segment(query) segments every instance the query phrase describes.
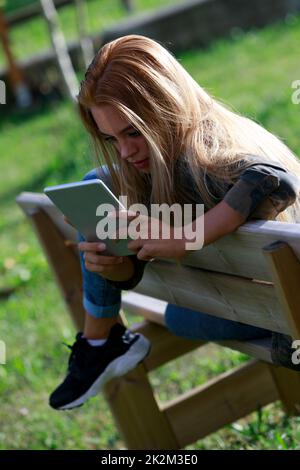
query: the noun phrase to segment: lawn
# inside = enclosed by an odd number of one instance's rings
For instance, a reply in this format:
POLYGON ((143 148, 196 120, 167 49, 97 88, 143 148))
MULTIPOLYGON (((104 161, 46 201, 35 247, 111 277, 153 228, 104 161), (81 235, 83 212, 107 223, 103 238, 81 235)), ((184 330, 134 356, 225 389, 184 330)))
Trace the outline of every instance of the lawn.
MULTIPOLYGON (((42 17, 35 17, 21 24, 14 25, 11 29, 10 34, 11 41, 14 53, 17 59, 23 59, 50 48, 50 41, 47 26, 42 17)), ((87 21, 88 33, 100 33, 103 29, 107 28, 117 21, 124 19, 129 15, 124 9, 120 0, 86 0, 87 21)), ((74 5, 70 4, 58 9, 58 13, 61 26, 67 41, 74 40, 79 36, 76 27, 76 17, 74 5)), ((153 10, 174 3, 180 3, 180 0, 175 1, 169 0, 134 0, 135 10, 131 15, 153 10)), ((4 56, 0 49, 0 69, 4 64, 4 56)), ((27 3, 33 3, 28 0, 27 3)))
MULTIPOLYGON (((61 343, 73 341, 74 330, 48 266, 31 228, 14 202, 15 196, 22 190, 41 191, 44 186, 77 180, 92 167, 90 146, 84 131, 67 102, 55 102, 30 115, 18 113, 0 116, 1 179, 0 194, 0 280, 1 286, 13 286, 16 292, 8 298, 0 298, 0 339, 7 343, 7 364, 0 367, 1 410, 0 449, 121 449, 124 445, 114 425, 111 414, 102 396, 95 397, 83 407, 71 412, 55 412, 47 406, 48 395, 63 376, 69 351, 61 343)), ((286 21, 263 30, 246 33, 236 31, 232 38, 218 41, 207 50, 191 51, 183 54, 178 58, 196 80, 216 97, 260 122, 270 130, 284 138, 293 150, 300 156, 299 125, 300 107, 291 103, 292 82, 300 77, 299 52, 296 47, 300 42, 300 17, 292 17, 286 21)), ((279 403, 275 403, 193 444, 189 449, 300 449, 300 418, 294 417, 288 420, 279 403)), ((211 345, 170 363, 151 374, 150 378, 161 401, 170 400, 179 393, 201 384, 219 373, 248 360, 246 355, 211 345)))
POLYGON ((27 6, 37 3, 37 0, 1 0, 0 3, 0 5, 4 3, 4 10, 6 13, 10 13, 18 10, 27 6))

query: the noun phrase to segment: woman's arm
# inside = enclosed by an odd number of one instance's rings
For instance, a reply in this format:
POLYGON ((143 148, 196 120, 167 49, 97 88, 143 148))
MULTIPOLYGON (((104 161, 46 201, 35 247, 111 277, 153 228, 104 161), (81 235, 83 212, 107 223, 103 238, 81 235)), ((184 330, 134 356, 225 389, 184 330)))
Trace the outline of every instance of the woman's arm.
MULTIPOLYGON (((251 218, 272 218, 292 204, 299 195, 300 185, 299 179, 287 171, 279 165, 264 162, 254 164, 243 172, 237 181, 218 204, 201 216, 201 224, 204 220, 203 243, 198 249, 213 242, 226 235, 235 231, 238 227, 251 218)), ((186 253, 184 244, 194 242, 190 239, 186 240, 155 240, 148 239, 131 241, 128 247, 134 250, 139 255, 134 257, 135 273, 134 278, 128 280, 124 285, 124 289, 129 289, 135 287, 141 279, 147 260, 152 257, 166 257, 181 259, 186 253)), ((195 221, 191 224, 189 233, 195 233, 197 222, 195 221)))
MULTIPOLYGON (((239 226, 243 224, 246 220, 245 216, 241 215, 238 211, 229 206, 225 200, 223 200, 211 209, 204 214, 204 239, 203 246, 207 245, 232 232, 236 230, 239 226)), ((193 228, 195 230, 196 226, 196 222, 195 220, 193 228)))
POLYGON ((211 243, 223 236, 235 230, 246 221, 252 218, 267 219, 273 219, 281 212, 294 203, 299 194, 300 188, 300 182, 298 178, 280 166, 271 162, 267 162, 254 164, 243 172, 237 181, 225 195, 222 201, 204 215, 204 245, 211 243))
POLYGON ((252 218, 267 219, 275 219, 277 215, 295 202, 300 193, 300 183, 299 178, 279 165, 273 162, 265 163, 257 163, 252 165, 242 173, 237 181, 225 195, 224 199, 232 208, 236 210, 248 220, 252 218))

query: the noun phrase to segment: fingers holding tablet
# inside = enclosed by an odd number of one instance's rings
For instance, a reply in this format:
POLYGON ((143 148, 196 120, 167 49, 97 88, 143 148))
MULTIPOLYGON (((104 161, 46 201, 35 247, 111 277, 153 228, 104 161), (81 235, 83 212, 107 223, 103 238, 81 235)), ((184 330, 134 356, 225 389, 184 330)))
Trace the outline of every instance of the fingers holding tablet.
POLYGON ((117 270, 119 265, 124 262, 124 258, 119 256, 113 256, 103 255, 102 252, 105 251, 106 247, 105 243, 91 242, 80 242, 78 245, 78 250, 84 253, 84 258, 86 269, 93 272, 101 273, 104 277, 107 273, 111 275, 113 271, 117 270))

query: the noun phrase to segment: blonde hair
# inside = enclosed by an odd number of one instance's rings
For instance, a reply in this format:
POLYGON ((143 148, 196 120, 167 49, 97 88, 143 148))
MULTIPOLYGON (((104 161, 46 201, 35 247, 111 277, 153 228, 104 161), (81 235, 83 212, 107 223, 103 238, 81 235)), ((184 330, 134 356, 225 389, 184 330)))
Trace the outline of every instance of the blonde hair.
MULTIPOLYGON (((220 184, 233 183, 239 175, 251 162, 247 155, 261 156, 264 160, 277 161, 290 172, 300 177, 300 164, 297 158, 281 140, 253 121, 232 111, 212 97, 199 85, 167 50, 155 41, 143 36, 129 35, 117 39, 103 46, 99 51, 90 65, 82 82, 78 98, 80 117, 93 138, 97 156, 102 156, 109 169, 115 190, 119 194, 127 194, 129 204, 137 202, 145 202, 145 195, 149 189, 150 176, 138 171, 123 159, 118 159, 117 170, 114 164, 118 156, 114 147, 102 138, 90 111, 91 106, 107 104, 112 106, 143 135, 149 145, 151 172, 151 191, 148 195, 150 202, 171 204, 178 201, 178 188, 175 183, 176 179, 176 166, 181 160, 185 162, 206 207, 211 209, 215 204, 215 199, 207 187, 204 176, 208 173, 215 176, 220 184)), ((291 222, 296 221, 296 213, 300 214, 299 196, 297 202, 278 215, 276 220, 291 222)))

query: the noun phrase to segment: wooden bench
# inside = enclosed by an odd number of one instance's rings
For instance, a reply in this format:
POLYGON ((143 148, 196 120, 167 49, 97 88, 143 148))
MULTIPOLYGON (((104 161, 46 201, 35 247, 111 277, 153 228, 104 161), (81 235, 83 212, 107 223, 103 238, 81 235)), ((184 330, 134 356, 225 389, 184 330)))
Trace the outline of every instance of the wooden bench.
MULTIPOLYGON (((221 375, 162 406, 156 399, 148 377, 149 372, 174 359, 205 345, 204 341, 185 340, 170 333, 164 326, 164 312, 168 302, 217 316, 291 335, 295 339, 300 339, 300 224, 289 224, 273 221, 257 221, 244 224, 233 234, 229 235, 197 252, 189 254, 183 266, 176 266, 172 261, 158 260, 147 265, 143 279, 133 291, 122 293, 122 309, 145 319, 133 329, 141 332, 152 341, 151 354, 133 371, 108 383, 104 392, 126 445, 130 449, 177 449, 182 448, 261 407, 280 399, 288 414, 300 415, 300 373, 273 365, 270 352, 270 338, 251 341, 224 341, 217 343, 245 353, 255 358, 240 366, 221 375)), ((21 193, 16 200, 33 224, 56 278, 71 316, 78 330, 82 329, 84 313, 82 302, 81 274, 78 254, 74 247, 65 245, 65 239, 76 239, 75 229, 64 223, 62 216, 44 195, 33 193, 21 193)))

